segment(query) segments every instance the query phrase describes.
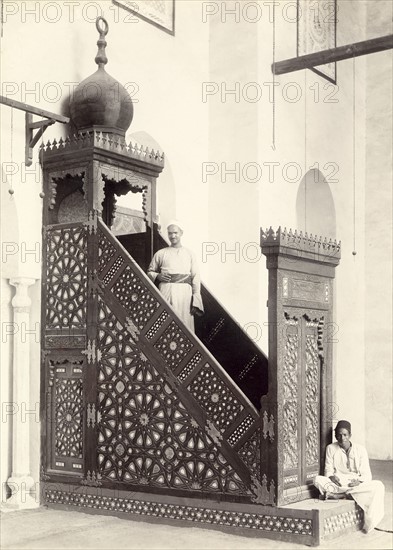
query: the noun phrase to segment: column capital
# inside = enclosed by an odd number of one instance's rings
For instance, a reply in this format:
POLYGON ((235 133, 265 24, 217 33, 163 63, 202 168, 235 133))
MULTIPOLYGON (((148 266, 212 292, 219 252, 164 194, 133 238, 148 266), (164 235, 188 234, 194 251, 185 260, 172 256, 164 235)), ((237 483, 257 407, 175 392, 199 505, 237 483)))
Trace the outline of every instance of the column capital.
POLYGON ((28 294, 28 287, 34 284, 38 280, 37 278, 19 277, 14 277, 10 279, 10 284, 16 288, 16 294, 12 299, 11 303, 15 311, 26 311, 28 312, 31 305, 31 300, 28 294))

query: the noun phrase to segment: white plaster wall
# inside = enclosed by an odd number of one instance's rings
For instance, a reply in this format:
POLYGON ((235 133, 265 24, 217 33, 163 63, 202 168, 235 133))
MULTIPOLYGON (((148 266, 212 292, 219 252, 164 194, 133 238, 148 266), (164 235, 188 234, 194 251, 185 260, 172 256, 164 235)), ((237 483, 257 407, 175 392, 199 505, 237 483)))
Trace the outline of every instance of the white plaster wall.
MULTIPOLYGON (((373 55, 372 71, 366 58, 356 59, 356 256, 353 256, 353 141, 352 130, 353 88, 352 60, 338 63, 337 103, 327 103, 332 87, 322 88, 327 82, 308 70, 277 77, 276 107, 276 149, 272 150, 272 104, 269 99, 272 53, 272 27, 267 6, 262 5, 263 15, 257 24, 218 15, 203 18, 203 3, 195 0, 179 0, 176 9, 176 34, 175 38, 142 21, 127 23, 125 12, 115 10, 109 0, 97 2, 109 22, 107 71, 123 84, 136 83, 134 119, 127 137, 148 135, 167 153, 168 169, 158 181, 158 207, 163 225, 174 215, 186 223, 184 242, 198 253, 204 281, 264 350, 267 351, 267 273, 263 256, 254 262, 255 245, 247 243, 259 243, 259 226, 296 226, 296 194, 302 174, 317 163, 327 180, 334 162, 339 170, 330 185, 336 206, 338 238, 342 240, 343 256, 337 271, 336 298, 335 388, 336 418, 351 419, 357 440, 370 446, 373 458, 389 457, 387 446, 375 446, 375 424, 387 411, 374 403, 378 391, 388 392, 385 382, 388 348, 379 346, 372 321, 381 315, 387 327, 387 303, 375 281, 386 250, 376 236, 375 227, 381 228, 380 212, 389 206, 374 190, 380 187, 381 173, 377 153, 388 149, 389 142, 372 121, 376 107, 368 111, 367 130, 371 137, 366 143, 366 109, 370 109, 375 73, 384 72, 384 94, 389 93, 389 54, 373 55), (236 164, 257 163, 262 169, 262 179, 254 184, 241 175, 240 181, 221 172, 221 162, 230 170, 236 164), (263 96, 255 102, 220 93, 238 83, 242 87, 253 81, 261 86, 263 96), (287 163, 296 163, 302 168, 298 181, 290 181, 281 174, 287 163), (203 102, 202 89, 204 81, 219 84, 219 92, 203 102), (284 84, 296 83, 288 91, 302 90, 299 102, 288 102, 283 95, 284 84), (202 170, 207 161, 219 164, 220 172, 203 182, 202 170), (214 255, 202 257, 202 242, 216 243, 218 250, 214 255), (265 162, 279 162, 272 183, 265 162), (375 134, 385 143, 382 148, 373 146, 375 134), (382 367, 374 377, 375 356, 382 367), (224 253, 235 248, 238 256, 224 253), (367 186, 364 178, 367 157, 367 186), (365 423, 365 404, 369 420, 365 423), (315 102, 316 88, 321 92, 315 102)), ((67 108, 67 91, 95 70, 96 39, 94 8, 85 13, 77 6, 72 22, 64 2, 57 2, 61 17, 57 23, 46 21, 39 4, 29 0, 23 4, 36 12, 23 18, 21 11, 8 17, 3 29, 2 81, 9 86, 1 93, 57 113, 67 108)), ((24 168, 24 115, 14 110, 14 138, 10 140, 10 109, 2 107, 2 163, 12 158, 19 165, 13 178, 20 244, 25 241, 27 250, 35 250, 35 242, 41 242, 40 172, 35 151, 34 165, 28 172, 24 168)), ((339 0, 338 45, 365 39, 366 5, 363 1, 339 0)), ((296 55, 296 24, 284 20, 281 1, 276 14, 276 60, 296 55)), ((39 344, 31 339, 31 399, 34 404, 39 394, 39 344)), ((40 278, 40 262, 35 254, 27 254, 15 273, 40 278)), ((37 480, 39 459, 39 424, 32 418, 32 470, 37 480)), ((39 282, 29 290, 33 298, 32 322, 40 318, 39 282)), ((46 130, 45 141, 64 134, 65 129, 58 124, 46 130)), ((387 263, 383 276, 386 285, 391 263, 387 263)), ((11 292, 4 293, 6 313, 11 292)), ((3 481, 9 475, 6 457, 3 481)), ((2 452, 9 457, 7 444, 2 452)), ((392 128, 385 122, 385 132, 392 128)))
MULTIPOLYGON (((338 75, 343 85, 342 111, 338 113, 340 122, 337 132, 330 135, 340 169, 339 181, 335 187, 337 210, 337 237, 342 240, 342 260, 337 272, 336 297, 336 322, 338 327, 334 371, 335 405, 336 420, 343 418, 351 421, 354 440, 364 444, 365 436, 364 355, 365 351, 364 336, 364 234, 363 230, 365 217, 364 207, 365 167, 364 149, 365 145, 365 102, 366 58, 357 58, 354 64, 352 60, 338 63, 338 75)), ((344 2, 339 2, 338 45, 365 40, 365 2, 344 2)))
POLYGON ((215 15, 208 17, 210 27, 209 44, 209 89, 213 92, 204 98, 209 115, 209 150, 204 167, 206 181, 209 187, 208 203, 209 217, 209 236, 204 259, 208 268, 208 286, 245 330, 249 326, 249 334, 254 337, 259 334, 252 328, 260 324, 259 314, 260 288, 258 265, 260 256, 258 210, 259 184, 248 181, 243 174, 244 166, 250 162, 256 162, 259 142, 258 104, 244 101, 242 95, 243 84, 258 80, 258 63, 259 59, 257 25, 251 25, 241 17, 226 15, 222 9, 223 2, 215 15))
MULTIPOLYGON (((352 61, 337 63, 337 88, 311 71, 301 71, 276 77, 278 84, 276 95, 276 150, 272 150, 272 104, 267 101, 261 103, 261 124, 267 125, 260 154, 260 162, 269 161, 278 162, 277 176, 273 183, 262 181, 260 219, 262 227, 279 225, 296 228, 295 205, 300 178, 292 182, 294 172, 288 172, 285 178, 285 166, 293 162, 301 167, 301 177, 311 168, 318 166, 330 186, 335 203, 337 222, 337 236, 342 242, 342 261, 336 272, 336 298, 335 327, 333 339, 334 366, 333 377, 335 390, 332 423, 341 418, 348 418, 352 420, 358 441, 364 441, 364 401, 363 274, 364 264, 362 224, 364 220, 364 205, 362 197, 364 192, 364 102, 365 62, 359 59, 356 63, 356 182, 357 256, 352 256, 353 226, 352 222, 353 202, 353 128, 352 61), (283 92, 286 85, 293 99, 296 89, 301 89, 301 96, 298 102, 289 101, 283 92), (348 399, 348 386, 352 388, 351 399, 348 399)), ((347 1, 339 3, 337 45, 363 40, 364 34, 365 9, 361 3, 347 1)), ((276 60, 296 56, 296 24, 286 21, 280 5, 276 12, 276 60)), ((267 82, 272 80, 269 67, 272 57, 272 25, 263 21, 261 27, 262 44, 268 58, 261 68, 262 79, 267 82)), ((300 229, 309 231, 307 221, 300 229)))
MULTIPOLYGON (((281 84, 293 82, 309 92, 297 103, 286 103, 279 91, 276 95, 276 152, 271 149, 272 138, 271 131, 272 105, 261 100, 261 126, 268 131, 262 132, 261 163, 265 158, 283 163, 291 161, 310 167, 317 162, 329 181, 330 169, 324 172, 325 162, 335 162, 339 170, 330 186, 334 197, 337 217, 337 236, 342 242, 342 261, 336 272, 336 315, 337 331, 334 346, 334 419, 347 418, 352 421, 355 440, 366 443, 372 458, 387 459, 392 458, 392 379, 391 368, 392 346, 391 284, 392 266, 391 212, 392 208, 392 52, 388 51, 364 57, 338 63, 337 103, 315 102, 315 88, 319 83, 322 98, 324 81, 310 71, 288 74, 275 79, 281 84), (353 145, 353 116, 355 120, 355 149, 353 145), (354 197, 353 180, 354 169, 356 183, 354 197), (352 95, 354 82, 356 94, 352 95)), ((339 1, 337 46, 392 33, 392 3, 378 1, 339 1)), ((280 179, 271 184, 263 180, 260 195, 261 226, 291 225, 294 221, 294 206, 297 186, 280 179)), ((280 11, 277 7, 276 18, 276 60, 293 56, 296 39, 294 26, 279 17, 280 11)), ((271 56, 272 26, 262 20, 260 36, 261 49, 271 56)), ((272 80, 266 60, 261 67, 264 81, 272 80)))
MULTIPOLYGON (((338 88, 331 85, 311 71, 302 71, 276 77, 275 122, 275 143, 273 148, 272 125, 273 105, 269 91, 272 85, 273 26, 268 7, 262 4, 262 15, 257 24, 251 22, 252 13, 233 15, 223 12, 222 3, 219 12, 211 17, 210 52, 210 80, 219 85, 219 92, 208 99, 210 131, 209 160, 218 164, 224 161, 232 170, 237 162, 243 167, 248 163, 257 163, 262 173, 258 183, 251 183, 242 173, 238 182, 220 170, 209 181, 209 239, 218 245, 219 253, 209 258, 208 283, 241 324, 256 320, 260 326, 258 343, 267 352, 267 275, 264 258, 256 263, 249 262, 241 254, 237 264, 235 255, 222 256, 223 243, 231 250, 237 240, 241 246, 252 240, 259 242, 259 227, 281 226, 296 228, 296 195, 301 178, 309 168, 318 167, 328 181, 334 198, 337 217, 337 236, 342 242, 343 251, 341 264, 337 271, 336 298, 336 319, 334 385, 336 389, 333 422, 346 417, 352 420, 357 441, 365 441, 364 398, 364 217, 365 77, 365 58, 355 60, 356 96, 353 97, 353 61, 338 63, 338 88), (245 92, 253 81, 262 89, 262 96, 254 103, 245 92), (234 88, 238 81, 242 93, 238 98, 222 92, 234 88), (354 232, 353 220, 354 200, 356 217, 356 256, 352 256, 354 232), (355 150, 356 198, 353 192, 353 166, 355 150), (267 163, 278 162, 272 179, 267 163), (348 386, 353 389, 348 400, 348 386), (355 149, 352 143, 355 131, 355 149), (353 115, 356 125, 353 131, 353 115)), ((295 12, 288 10, 286 2, 280 2, 275 12, 275 60, 296 56, 296 33, 295 12)), ((365 2, 339 2, 338 45, 362 40, 365 36, 365 2)), ((234 8, 235 2, 225 2, 226 8, 234 8)))
MULTIPOLYGON (((10 83, 6 89, 10 97, 56 112, 67 111, 68 93, 78 83, 97 69, 94 60, 97 50, 98 34, 93 20, 97 14, 104 14, 109 24, 107 55, 109 60, 105 69, 132 93, 134 101, 134 119, 127 135, 146 132, 159 144, 168 156, 177 186, 175 210, 178 217, 186 218, 190 229, 189 240, 191 245, 197 246, 207 228, 203 205, 205 192, 200 182, 200 165, 207 149, 207 113, 200 101, 200 85, 207 73, 206 57, 208 48, 207 29, 200 16, 201 8, 199 2, 184 0, 178 3, 176 10, 176 38, 114 6, 110 0, 91 1, 88 11, 83 8, 84 2, 75 3, 72 16, 69 3, 57 1, 58 11, 44 9, 38 2, 28 1, 24 3, 33 13, 29 15, 20 9, 16 15, 9 15, 4 26, 3 48, 8 51, 12 47, 12 55, 4 56, 2 75, 4 82, 10 83), (34 44, 32 48, 26 48, 26 43, 34 44), (26 88, 37 93, 25 93, 26 88), (190 211, 189 204, 196 206, 190 211), (57 18, 58 22, 47 22, 57 18)), ((57 124, 45 132, 45 141, 61 135, 63 127, 57 124)))
MULTIPOLYGON (((392 51, 372 55, 367 59, 366 178, 365 207, 366 211, 365 232, 365 337, 365 370, 366 443, 371 458, 392 459, 392 353, 392 164, 393 136, 392 117, 392 70, 393 62, 392 51)), ((367 39, 393 33, 392 15, 393 7, 392 1, 369 2, 367 13, 367 39)))

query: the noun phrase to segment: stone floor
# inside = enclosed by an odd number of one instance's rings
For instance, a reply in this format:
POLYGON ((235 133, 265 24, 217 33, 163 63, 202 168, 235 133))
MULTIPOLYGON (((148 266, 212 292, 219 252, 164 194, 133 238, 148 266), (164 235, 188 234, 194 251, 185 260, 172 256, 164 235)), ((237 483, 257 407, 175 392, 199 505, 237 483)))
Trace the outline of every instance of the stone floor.
MULTIPOLYGON (((34 510, 6 513, 1 515, 1 546, 2 550, 25 549, 84 549, 115 550, 119 549, 152 550, 195 550, 201 548, 205 550, 252 550, 306 548, 306 546, 260 538, 243 537, 214 530, 183 526, 178 527, 101 515, 93 515, 81 512, 50 510, 42 507, 34 510)), ((338 539, 323 543, 319 548, 324 549, 393 549, 393 534, 374 530, 368 535, 358 532, 343 536, 338 539)), ((373 478, 384 481, 386 492, 385 502, 386 510, 385 517, 379 527, 393 530, 392 462, 372 461, 373 478)))

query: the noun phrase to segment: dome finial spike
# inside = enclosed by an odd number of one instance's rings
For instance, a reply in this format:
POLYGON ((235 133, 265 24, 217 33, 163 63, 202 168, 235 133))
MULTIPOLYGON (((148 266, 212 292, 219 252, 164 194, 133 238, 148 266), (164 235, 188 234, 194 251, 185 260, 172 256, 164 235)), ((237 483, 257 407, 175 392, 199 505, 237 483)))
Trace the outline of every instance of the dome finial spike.
POLYGON ((97 41, 98 51, 96 56, 95 61, 100 68, 107 64, 108 60, 105 49, 107 45, 105 38, 108 32, 109 28, 108 22, 102 16, 98 16, 96 20, 96 27, 99 34, 99 40, 97 41), (100 23, 102 23, 103 27, 100 26, 100 23))

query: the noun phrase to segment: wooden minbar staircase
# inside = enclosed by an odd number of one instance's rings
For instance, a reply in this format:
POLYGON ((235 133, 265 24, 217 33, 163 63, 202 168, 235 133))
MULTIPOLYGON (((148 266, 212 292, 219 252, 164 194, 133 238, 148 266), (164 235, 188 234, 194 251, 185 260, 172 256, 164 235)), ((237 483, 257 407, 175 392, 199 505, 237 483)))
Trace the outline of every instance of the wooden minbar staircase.
POLYGON ((40 158, 44 176, 41 365, 41 499, 43 505, 166 522, 205 526, 312 545, 347 530, 359 528, 362 518, 354 501, 331 505, 314 500, 312 478, 323 470, 323 451, 330 438, 332 388, 333 282, 341 245, 281 230, 261 232, 261 245, 269 271, 269 360, 203 284, 205 315, 196 325, 196 334, 189 331, 145 273, 154 252, 167 244, 157 227, 156 181, 164 166, 164 154, 125 141, 125 136, 133 115, 132 101, 125 89, 105 71, 107 22, 99 17, 96 24, 98 32, 97 71, 78 85, 70 102, 70 115, 76 134, 41 147, 40 158), (128 232, 118 235, 116 198, 127 193, 139 193, 143 207, 128 232), (102 93, 89 95, 92 85, 102 93))
MULTIPOLYGON (((268 359, 262 351, 244 332, 236 321, 218 300, 214 296, 202 282, 201 292, 206 314, 195 318, 195 330, 198 337, 257 409, 259 410, 261 397, 267 393, 268 385, 268 359)), ((148 241, 149 237, 141 233, 130 234, 117 236, 119 241, 135 259, 135 251, 139 266, 146 272, 151 259, 151 255, 139 252, 147 248, 140 244, 143 240, 148 241)), ((153 223, 153 252, 170 245, 158 229, 157 224, 153 223)), ((150 228, 147 232, 150 236, 150 228)))
POLYGON ((261 245, 269 271, 269 325, 271 329, 269 361, 204 285, 205 314, 194 335, 188 330, 144 272, 155 250, 167 244, 156 228, 155 183, 164 165, 163 154, 132 145, 101 131, 91 131, 41 148, 44 179, 42 318, 42 502, 48 505, 164 521, 203 525, 314 545, 349 528, 358 528, 362 517, 354 503, 346 502, 332 506, 315 501, 311 479, 323 469, 323 453, 330 436, 334 272, 340 257, 340 245, 281 230, 261 231, 261 245), (116 197, 127 192, 142 193, 146 232, 115 237, 110 228, 116 215, 116 197))

